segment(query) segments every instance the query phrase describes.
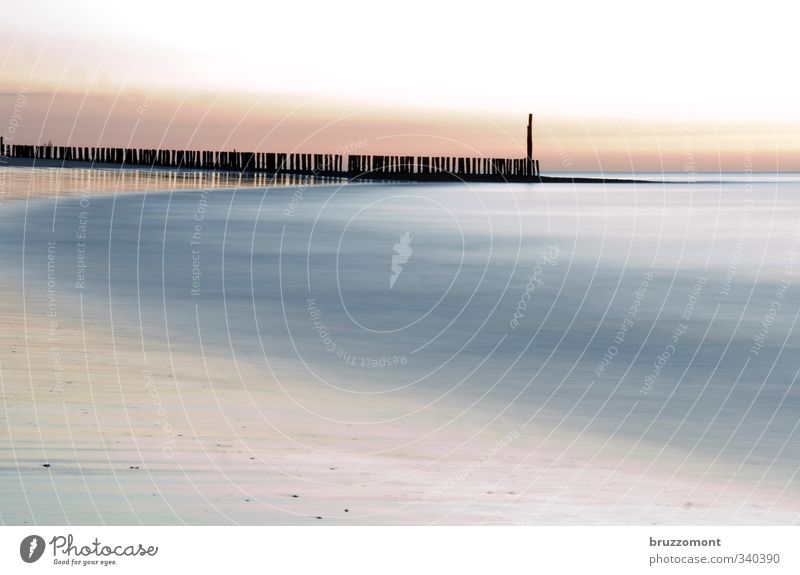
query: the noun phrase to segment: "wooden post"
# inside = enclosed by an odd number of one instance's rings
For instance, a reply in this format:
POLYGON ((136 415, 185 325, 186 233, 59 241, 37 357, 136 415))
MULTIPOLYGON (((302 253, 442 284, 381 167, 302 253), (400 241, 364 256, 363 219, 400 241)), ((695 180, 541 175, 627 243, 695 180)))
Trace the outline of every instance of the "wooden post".
POLYGON ((255 170, 255 161, 253 152, 247 152, 242 154, 242 163, 243 161, 242 169, 251 172, 255 170))
POLYGON ((532 120, 533 122, 532 114, 528 114, 527 135, 527 158, 529 162, 533 159, 533 150, 532 127, 532 120))

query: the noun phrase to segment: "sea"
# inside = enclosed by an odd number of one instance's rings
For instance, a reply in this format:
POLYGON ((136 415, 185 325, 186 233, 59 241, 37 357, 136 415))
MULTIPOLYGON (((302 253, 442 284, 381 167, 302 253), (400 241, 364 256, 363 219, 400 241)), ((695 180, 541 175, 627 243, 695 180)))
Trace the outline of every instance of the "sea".
POLYGON ((495 417, 655 449, 673 450, 787 485, 796 485, 800 453, 800 325, 800 174, 636 174, 637 182, 577 184, 359 183, 304 178, 280 182, 126 170, 124 186, 105 170, 6 168, 3 181, 31 189, 29 196, 0 202, 0 257, 5 283, 23 291, 28 312, 44 314, 50 309, 193 356, 243 362, 264 374, 264 382, 305 383, 334 398, 319 416, 338 420, 337 406, 350 399, 361 408, 346 414, 357 425, 390 416, 369 408, 371 401, 401 400, 407 406, 449 405, 457 414, 480 410, 495 417), (40 186, 52 193, 40 198, 40 186))

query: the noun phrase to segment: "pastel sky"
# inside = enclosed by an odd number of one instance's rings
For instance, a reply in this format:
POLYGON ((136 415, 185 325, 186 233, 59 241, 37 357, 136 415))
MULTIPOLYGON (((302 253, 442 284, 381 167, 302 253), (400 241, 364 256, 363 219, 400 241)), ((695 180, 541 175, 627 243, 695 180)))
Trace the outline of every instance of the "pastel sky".
POLYGON ((792 3, 672 2, 662 5, 643 2, 529 2, 509 1, 441 3, 430 0, 385 3, 353 0, 290 2, 174 2, 143 0, 133 3, 74 1, 0 0, 0 133, 19 143, 47 142, 115 145, 326 152, 448 154, 502 156, 524 156, 524 125, 528 111, 535 114, 535 149, 544 170, 741 170, 751 164, 755 170, 800 170, 800 86, 795 69, 797 9, 792 3))

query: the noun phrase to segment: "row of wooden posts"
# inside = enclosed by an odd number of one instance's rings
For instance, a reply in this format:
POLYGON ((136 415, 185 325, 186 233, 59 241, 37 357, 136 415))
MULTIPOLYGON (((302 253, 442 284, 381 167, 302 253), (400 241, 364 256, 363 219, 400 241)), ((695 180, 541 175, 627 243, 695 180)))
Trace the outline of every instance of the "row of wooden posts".
POLYGON ((140 149, 124 148, 5 144, 0 136, 0 156, 15 158, 83 162, 124 166, 139 166, 269 172, 370 179, 413 179, 417 180, 450 178, 467 180, 473 179, 507 178, 535 180, 539 177, 538 160, 523 158, 518 159, 474 157, 357 155, 255 152, 140 149))

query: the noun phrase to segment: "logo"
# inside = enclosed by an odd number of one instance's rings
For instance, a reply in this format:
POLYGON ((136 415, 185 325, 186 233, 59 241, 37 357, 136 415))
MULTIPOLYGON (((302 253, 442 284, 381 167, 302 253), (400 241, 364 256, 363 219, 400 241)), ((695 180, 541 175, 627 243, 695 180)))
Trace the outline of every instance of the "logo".
POLYGON ((392 255, 391 270, 391 274, 389 284, 389 289, 391 290, 399 277, 403 270, 403 266, 407 263, 413 251, 410 247, 410 243, 412 239, 408 231, 400 235, 400 242, 393 244, 394 254, 392 255))
POLYGON ((27 563, 33 563, 40 559, 45 550, 45 542, 43 538, 37 535, 29 535, 23 539, 20 545, 20 555, 23 561, 27 563))

